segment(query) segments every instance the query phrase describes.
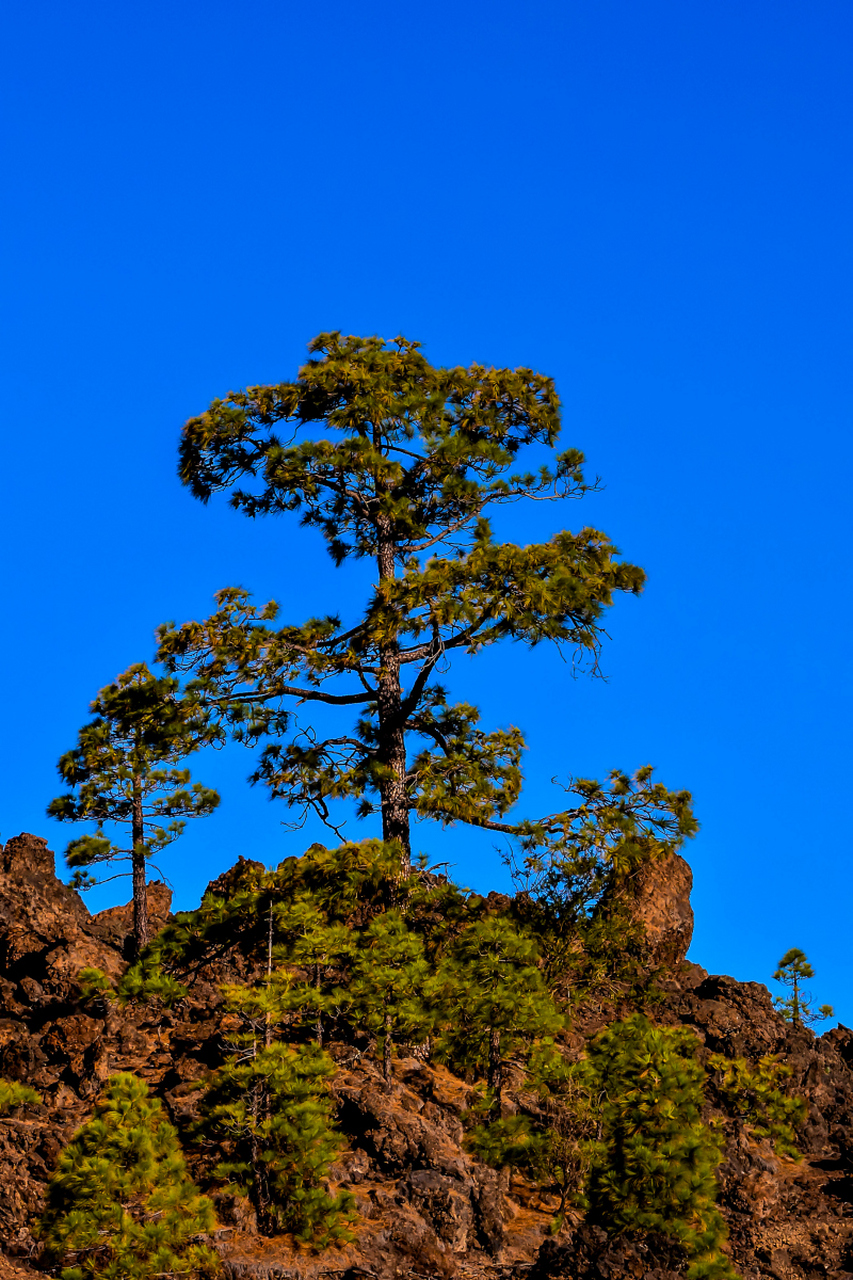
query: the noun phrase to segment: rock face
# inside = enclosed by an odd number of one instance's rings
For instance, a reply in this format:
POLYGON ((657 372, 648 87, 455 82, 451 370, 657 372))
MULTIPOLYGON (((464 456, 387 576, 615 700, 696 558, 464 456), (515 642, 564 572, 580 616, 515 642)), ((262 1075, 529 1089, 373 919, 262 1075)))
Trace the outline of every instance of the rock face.
POLYGON ((529 1280, 626 1280, 675 1280, 686 1273, 687 1261, 684 1252, 678 1244, 655 1232, 642 1237, 608 1237, 601 1228, 584 1224, 571 1233, 566 1241, 548 1240, 542 1247, 532 1269, 528 1273, 529 1280))
MULTIPOLYGON (((350 1044, 333 1044, 338 1121, 348 1141, 331 1178, 356 1196, 359 1219, 355 1243, 317 1256, 298 1251, 287 1238, 261 1239, 244 1204, 214 1189, 221 1226, 217 1238, 226 1280, 389 1280, 393 1277, 480 1280, 672 1280, 685 1274, 685 1260, 672 1242, 660 1236, 609 1238, 595 1226, 577 1223, 556 1239, 548 1236, 555 1204, 531 1183, 495 1173, 462 1150, 462 1115, 471 1103, 471 1087, 444 1068, 412 1058, 394 1061, 394 1085, 387 1091, 375 1063, 350 1044)), ((132 1070, 150 1083, 182 1134, 193 1173, 204 1186, 209 1173, 189 1134, 204 1077, 222 1054, 219 973, 198 982, 178 1011, 169 1013, 81 1004, 75 974, 93 963, 115 977, 123 971, 132 916, 128 907, 90 915, 80 898, 56 879, 45 841, 21 835, 0 851, 0 1075, 28 1083, 41 1092, 45 1103, 0 1121, 0 1280, 33 1280, 39 1255, 30 1231, 58 1152, 89 1114, 101 1083, 116 1070, 132 1070)), ((702 1053, 712 1051, 751 1058, 774 1052, 792 1067, 794 1087, 810 1104, 800 1163, 778 1156, 731 1115, 725 1118, 726 1148, 719 1202, 729 1225, 733 1257, 745 1280, 853 1280, 853 1032, 840 1027, 820 1037, 789 1027, 776 1013, 765 987, 712 976, 683 960, 690 934, 689 867, 674 858, 638 887, 637 900, 657 961, 669 956, 669 973, 655 1018, 694 1030, 702 1053)), ((168 890, 154 884, 150 893, 151 917, 163 923, 169 910, 168 890)), ((254 864, 244 861, 214 884, 226 894, 254 864)))
POLYGON ((663 860, 651 863, 640 871, 633 883, 631 914, 644 926, 653 957, 657 962, 672 966, 685 960, 692 939, 694 919, 690 898, 693 881, 692 872, 687 861, 677 853, 663 860))
MULTIPOLYGON (((130 952, 129 944, 133 928, 133 902, 103 910, 92 919, 98 936, 126 954, 130 952)), ((172 896, 171 890, 161 882, 152 882, 147 885, 146 893, 148 910, 149 926, 153 936, 163 928, 169 919, 172 896)))

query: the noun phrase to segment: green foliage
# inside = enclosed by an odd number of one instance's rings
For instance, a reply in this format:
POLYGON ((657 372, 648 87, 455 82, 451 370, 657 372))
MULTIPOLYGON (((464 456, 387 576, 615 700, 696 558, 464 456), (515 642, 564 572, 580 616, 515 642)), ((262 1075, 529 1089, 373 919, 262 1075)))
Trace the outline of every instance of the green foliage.
POLYGON ((491 1110, 494 1119, 499 1119, 505 1063, 514 1052, 528 1050, 535 1041, 555 1035, 564 1023, 550 995, 538 963, 538 954, 534 940, 519 931, 507 918, 488 915, 469 924, 454 941, 440 967, 438 979, 442 993, 443 1017, 446 1029, 438 1051, 458 1067, 485 1078, 493 1099, 491 1110))
POLYGON ((586 1064, 570 1064, 551 1039, 546 1037, 533 1045, 527 1056, 523 1081, 516 1089, 517 1098, 524 1100, 525 1110, 497 1117, 494 1095, 486 1088, 466 1118, 476 1121, 465 1137, 465 1148, 478 1158, 496 1169, 514 1169, 556 1191, 560 1201, 550 1230, 557 1232, 562 1228, 569 1204, 583 1210, 588 1207, 586 1193, 592 1162, 601 1149, 596 1139, 598 1122, 596 1103, 587 1088, 586 1064))
POLYGON ((532 1119, 520 1113, 493 1119, 487 1118, 494 1113, 494 1099, 490 1090, 485 1090, 479 1100, 479 1105, 468 1114, 467 1119, 480 1115, 484 1117, 465 1134, 464 1146, 475 1158, 495 1169, 524 1169, 538 1174, 542 1161, 542 1151, 546 1140, 544 1134, 536 1132, 532 1119))
POLYGON ((205 744, 221 740, 222 733, 195 699, 180 696, 175 678, 154 676, 143 663, 130 667, 112 684, 102 689, 90 707, 97 717, 79 730, 77 746, 61 757, 58 768, 63 780, 74 789, 50 802, 47 813, 63 821, 96 823, 96 831, 71 841, 64 852, 69 866, 78 869, 71 883, 81 890, 99 882, 84 869, 93 866, 131 864, 128 873, 133 877, 134 927, 138 949, 148 941, 147 903, 145 889, 146 862, 179 837, 185 826, 184 818, 208 815, 219 803, 218 793, 190 780, 190 771, 174 767, 178 761, 205 744), (127 842, 118 845, 105 835, 104 823, 127 830, 127 842))
POLYGON ((35 1105, 41 1103, 42 1097, 38 1092, 29 1087, 18 1082, 0 1079, 0 1117, 24 1105, 35 1105))
POLYGON ((804 952, 798 948, 790 948, 781 959, 773 975, 774 979, 789 988, 791 994, 787 997, 774 997, 774 1003, 786 1020, 797 1026, 810 1025, 834 1016, 834 1008, 826 1003, 815 1010, 813 997, 802 989, 801 983, 814 977, 814 971, 804 952))
MULTIPOLYGON (((141 1001, 154 994, 169 1004, 186 994, 187 986, 206 965, 226 955, 237 945, 247 960, 266 965, 269 942, 269 919, 272 912, 272 932, 277 964, 291 963, 313 968, 315 963, 308 954, 310 947, 328 947, 336 937, 342 944, 348 935, 348 929, 321 938, 315 930, 343 926, 357 927, 381 911, 392 898, 409 894, 409 881, 400 881, 398 851, 380 841, 369 840, 329 849, 313 844, 302 857, 285 859, 274 872, 248 863, 239 882, 232 885, 226 897, 207 892, 197 911, 182 913, 159 934, 118 986, 120 997, 141 1001), (306 929, 314 938, 300 937, 306 929)), ((328 978, 334 966, 321 963, 319 956, 315 959, 328 978)))
POLYGON ((80 987, 81 1001, 86 1002, 108 1004, 112 1002, 116 996, 115 988, 104 971, 94 966, 87 966, 78 972, 77 979, 80 987))
POLYGON ((784 1082, 791 1076, 791 1067, 780 1063, 773 1055, 764 1055, 753 1068, 743 1058, 729 1059, 720 1054, 712 1054, 709 1060, 709 1068, 716 1073, 716 1086, 729 1111, 751 1127, 757 1136, 769 1139, 777 1151, 796 1160, 802 1159, 796 1144, 795 1128, 804 1122, 808 1111, 804 1099, 792 1097, 784 1092, 784 1082))
MULTIPOLYGON (((207 620, 161 627, 159 656, 171 670, 188 672, 203 703, 243 742, 265 742, 254 777, 294 810, 300 822, 312 811, 331 824, 330 803, 354 797, 362 817, 381 812, 383 836, 408 863, 410 813, 448 823, 465 822, 516 837, 527 851, 553 845, 573 858, 576 810, 531 822, 506 821, 520 794, 523 736, 517 727, 482 730, 476 706, 453 701, 437 678, 454 653, 471 655, 499 641, 554 642, 596 672, 605 611, 619 592, 639 593, 645 580, 641 569, 623 562, 605 534, 590 528, 559 532, 546 544, 496 543, 485 513, 513 502, 582 497, 588 488, 578 450, 561 451, 536 472, 517 469, 517 455, 526 446, 555 448, 561 407, 552 380, 527 369, 435 368, 412 341, 342 336, 322 333, 310 346, 311 356, 294 381, 233 392, 184 426, 179 475, 201 501, 228 490, 232 506, 250 516, 299 512, 303 523, 319 529, 336 564, 368 556, 377 565, 373 591, 353 627, 333 615, 277 627, 278 605, 255 606, 242 588, 217 592, 217 609, 207 620), (357 721, 326 738, 293 717, 292 706, 313 701, 351 710, 357 721)), ((645 818, 637 808, 634 825, 641 841, 645 818)), ((593 856, 583 835, 577 857, 593 856)))
POLYGON ((722 1157, 720 1133, 702 1121, 706 1073, 695 1057, 699 1042, 687 1029, 655 1028, 644 1015, 636 1014, 609 1027, 591 1042, 586 1063, 586 1088, 596 1102, 601 1132, 600 1146, 592 1167, 589 1188, 590 1216, 610 1231, 660 1231, 682 1242, 690 1259, 690 1280, 732 1280, 736 1275, 723 1249, 727 1231, 716 1203, 717 1185, 715 1173, 722 1157))
POLYGON ((400 910, 394 909, 376 917, 360 936, 347 988, 350 1015, 356 1025, 365 1027, 377 1037, 385 1082, 390 1085, 393 1044, 401 1041, 409 1043, 425 1040, 436 1027, 436 988, 420 936, 408 928, 400 910))
POLYGON ((217 1254, 196 1239, 214 1228, 213 1206, 189 1180, 174 1128, 166 1120, 157 1101, 149 1097, 147 1085, 126 1072, 111 1077, 92 1117, 62 1153, 47 1188, 47 1204, 37 1230, 45 1245, 48 1265, 61 1267, 60 1280, 77 1280, 101 1276, 116 1280, 146 1280, 155 1275, 212 1276, 220 1270, 217 1254))
POLYGON ((324 1186, 330 1167, 340 1151, 342 1140, 334 1127, 329 1083, 335 1069, 332 1060, 317 1044, 290 1046, 275 1038, 276 1028, 289 1015, 288 985, 286 977, 254 988, 226 987, 229 1010, 236 1025, 231 1037, 232 1051, 213 1077, 203 1108, 200 1130, 206 1138, 217 1136, 226 1143, 230 1153, 217 1165, 216 1175, 227 1179, 232 1190, 248 1195, 256 1212, 259 1228, 268 1234, 278 1229, 291 1232, 299 1243, 318 1249, 352 1238, 347 1226, 354 1216, 354 1198, 346 1191, 333 1195, 324 1186))
POLYGON ((269 907, 270 936, 280 940, 271 951, 277 967, 272 976, 287 992, 286 1003, 294 1016, 291 1028, 298 1032, 311 1029, 319 1045, 323 1044, 325 1023, 348 1005, 350 997, 341 987, 339 980, 356 947, 355 935, 346 925, 329 919, 329 913, 318 907, 311 893, 303 892, 288 901, 280 901, 269 907))
POLYGON ((630 917, 630 882, 642 865, 674 854, 697 829, 688 792, 671 792, 653 778, 653 770, 647 765, 632 777, 615 770, 606 783, 577 778, 568 789, 577 802, 572 808, 537 823, 520 824, 523 856, 510 855, 507 861, 520 896, 520 911, 526 928, 537 937, 547 976, 554 987, 560 985, 565 995, 583 995, 634 979, 646 960, 643 931, 630 917))

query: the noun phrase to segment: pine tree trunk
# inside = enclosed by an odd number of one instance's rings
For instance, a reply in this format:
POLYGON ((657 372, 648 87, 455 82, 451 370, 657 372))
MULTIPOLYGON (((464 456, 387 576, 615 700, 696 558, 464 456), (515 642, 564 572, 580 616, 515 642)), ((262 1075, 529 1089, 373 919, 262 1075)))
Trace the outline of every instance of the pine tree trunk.
MULTIPOLYGON (((315 1026, 316 1036, 316 1040, 318 1047, 323 1048, 323 1016, 322 1009, 318 1008, 317 1020, 315 1026)), ((317 962, 314 967, 314 985, 315 989, 319 994, 321 983, 320 966, 317 962)))
MULTIPOLYGON (((410 831, 406 784, 406 749, 402 710, 399 646, 395 638, 379 646, 380 668, 377 682, 378 736, 378 752, 380 763, 388 768, 390 774, 379 783, 382 817, 383 841, 399 843, 401 854, 401 872, 406 875, 410 868, 410 831)), ((395 579, 395 552, 390 517, 381 513, 377 518, 379 585, 395 579)))
POLYGON ((500 1030, 492 1026, 489 1033, 489 1041, 487 1083, 488 1088, 494 1093, 490 1116, 491 1119, 500 1119, 502 1098, 503 1068, 503 1062, 501 1053, 500 1030))
MULTIPOLYGON (((270 902, 268 917, 268 944, 267 967, 267 979, 269 984, 272 973, 273 943, 273 929, 272 902, 270 902)), ((265 1013, 265 1023, 264 1042, 266 1050, 270 1048, 273 1040, 271 1011, 269 1005, 269 989, 268 987, 267 1002, 265 1013)))
POLYGON ((138 955, 148 943, 150 934, 147 901, 146 878, 146 864, 144 840, 144 818, 141 785, 138 779, 134 778, 133 787, 132 832, 132 875, 134 918, 134 932, 135 948, 138 955))
MULTIPOLYGON (((254 1209, 259 1232, 264 1235, 271 1235, 276 1224, 270 1211, 271 1197, 267 1165, 263 1158, 264 1121, 268 1118, 269 1106, 269 1097, 263 1081, 256 1078, 252 1088, 251 1105, 250 1159, 252 1179, 250 1190, 250 1201, 254 1209)), ((253 1050, 252 1057, 256 1060, 258 1055, 257 1042, 253 1040, 253 1050)))
POLYGON ((250 1160, 253 1174, 250 1201, 255 1212, 258 1229, 262 1235, 272 1235, 276 1225, 275 1220, 270 1210, 271 1200, 267 1167, 262 1155, 263 1145, 257 1132, 253 1132, 251 1136, 250 1160))
POLYGON ((391 1062, 391 1013, 387 1012, 384 1019, 383 1069, 384 1082, 389 1089, 392 1083, 391 1062))

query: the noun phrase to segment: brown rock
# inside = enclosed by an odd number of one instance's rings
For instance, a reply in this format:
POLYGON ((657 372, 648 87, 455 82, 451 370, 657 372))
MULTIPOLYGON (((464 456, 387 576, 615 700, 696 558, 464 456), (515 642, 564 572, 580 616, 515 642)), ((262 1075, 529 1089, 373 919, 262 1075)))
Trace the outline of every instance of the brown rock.
POLYGON ((687 1256, 679 1244, 658 1233, 649 1233, 645 1235, 608 1237, 604 1231, 594 1225, 584 1224, 573 1232, 566 1241, 548 1240, 541 1248, 534 1267, 528 1273, 528 1280, 676 1280, 687 1271, 687 1256))
POLYGON ((657 964, 677 965, 685 959, 693 935, 694 915, 690 901, 693 880, 692 872, 687 862, 677 853, 665 859, 645 864, 632 883, 631 915, 643 925, 653 958, 657 964))
MULTIPOLYGON (((133 901, 126 904, 106 909, 96 914, 92 919, 92 929, 106 941, 123 950, 133 931, 134 917, 133 901)), ((152 936, 161 931, 170 919, 172 892, 162 881, 152 881, 146 887, 150 931, 152 936)))
POLYGON ((404 1191, 422 1216, 429 1222, 439 1240, 444 1242, 454 1253, 463 1253, 467 1250, 474 1219, 470 1193, 465 1183, 441 1175, 430 1169, 412 1172, 404 1185, 404 1191))

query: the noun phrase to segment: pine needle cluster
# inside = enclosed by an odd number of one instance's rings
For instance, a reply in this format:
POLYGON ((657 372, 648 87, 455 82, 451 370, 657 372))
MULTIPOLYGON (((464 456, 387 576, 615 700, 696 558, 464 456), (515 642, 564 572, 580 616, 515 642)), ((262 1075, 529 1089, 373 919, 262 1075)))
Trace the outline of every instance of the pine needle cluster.
POLYGON ((19 1082, 0 1079, 0 1117, 23 1106, 40 1104, 42 1100, 41 1095, 33 1089, 19 1082))

